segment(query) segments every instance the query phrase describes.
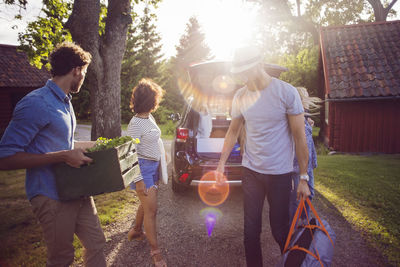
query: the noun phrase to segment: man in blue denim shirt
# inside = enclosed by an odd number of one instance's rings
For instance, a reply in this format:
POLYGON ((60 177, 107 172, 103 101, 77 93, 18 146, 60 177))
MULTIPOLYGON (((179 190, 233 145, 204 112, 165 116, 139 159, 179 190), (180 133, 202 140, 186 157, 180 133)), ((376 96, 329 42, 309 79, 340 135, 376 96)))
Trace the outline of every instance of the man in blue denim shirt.
POLYGON ((77 168, 83 164, 93 161, 84 155, 85 149, 93 146, 94 142, 74 142, 74 133, 76 125, 76 120, 71 101, 71 94, 79 92, 85 77, 87 68, 91 60, 91 55, 74 43, 62 43, 50 55, 52 79, 47 81, 45 86, 30 93, 19 102, 15 108, 12 119, 7 128, 0 142, 0 170, 26 169, 26 190, 27 196, 31 203, 35 214, 39 221, 43 230, 47 251, 47 266, 68 266, 73 262, 74 250, 72 243, 74 234, 79 237, 85 249, 85 266, 106 266, 103 250, 105 238, 99 222, 95 205, 92 197, 69 201, 59 201, 55 181, 51 168, 52 164, 62 162, 77 168))

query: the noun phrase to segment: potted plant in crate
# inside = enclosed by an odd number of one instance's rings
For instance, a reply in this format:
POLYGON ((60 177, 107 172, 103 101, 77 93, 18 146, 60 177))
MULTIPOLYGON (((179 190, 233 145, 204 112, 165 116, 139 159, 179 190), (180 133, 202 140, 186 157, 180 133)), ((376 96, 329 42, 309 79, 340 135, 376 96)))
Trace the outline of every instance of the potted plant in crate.
POLYGON ((93 162, 87 165, 84 165, 79 168, 74 168, 64 163, 54 164, 53 169, 56 180, 56 184, 60 200, 69 200, 87 196, 91 196, 109 192, 119 191, 127 187, 140 172, 136 151, 136 145, 140 141, 127 136, 112 139, 100 138, 96 141, 96 145, 85 153, 88 157, 92 158, 93 162))

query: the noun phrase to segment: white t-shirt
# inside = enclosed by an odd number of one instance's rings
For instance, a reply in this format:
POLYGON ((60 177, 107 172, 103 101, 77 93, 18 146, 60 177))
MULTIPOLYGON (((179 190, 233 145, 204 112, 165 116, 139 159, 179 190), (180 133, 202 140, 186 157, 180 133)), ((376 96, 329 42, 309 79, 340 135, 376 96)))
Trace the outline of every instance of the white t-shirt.
POLYGON ((161 153, 159 148, 158 139, 160 139, 161 131, 157 125, 152 115, 150 113, 149 118, 146 119, 133 116, 128 125, 127 130, 128 135, 134 138, 138 138, 141 142, 137 146, 137 152, 139 158, 150 159, 150 160, 159 161, 161 153))
POLYGON ((246 139, 245 150, 242 161, 242 165, 254 171, 265 174, 283 174, 293 171, 294 143, 290 130, 287 115, 295 115, 303 113, 304 111, 300 97, 296 89, 291 85, 274 77, 268 87, 260 91, 250 91, 245 87, 238 90, 235 95, 232 105, 232 118, 243 116, 245 121, 246 139))

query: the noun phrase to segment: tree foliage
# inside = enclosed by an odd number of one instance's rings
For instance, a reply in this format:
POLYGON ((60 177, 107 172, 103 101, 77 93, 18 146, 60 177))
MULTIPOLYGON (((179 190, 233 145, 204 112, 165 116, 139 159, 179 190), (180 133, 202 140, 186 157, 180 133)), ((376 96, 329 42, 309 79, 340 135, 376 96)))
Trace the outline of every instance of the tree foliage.
MULTIPOLYGON (((343 25, 375 21, 386 20, 387 16, 395 14, 393 7, 397 0, 365 0, 361 1, 345 0, 298 0, 294 1, 288 0, 251 0, 260 3, 260 22, 262 34, 267 34, 273 31, 278 32, 272 40, 286 47, 290 46, 299 47, 311 46, 319 44, 319 29, 324 26, 343 25), (369 17, 365 17, 366 14, 372 14, 369 17)), ((292 53, 292 51, 284 51, 292 53)))
MULTIPOLYGON (((166 92, 158 110, 154 115, 158 122, 163 123, 169 123, 169 115, 173 113, 181 113, 184 105, 184 100, 177 83, 177 79, 175 76, 174 69, 173 58, 167 60, 163 60, 161 64, 160 69, 161 76, 159 82, 166 92)), ((172 133, 165 133, 167 134, 173 134, 172 133)))
MULTIPOLYGON (((72 11, 73 1, 57 0, 43 0, 43 6, 41 10, 42 16, 38 17, 36 21, 28 23, 25 31, 18 34, 18 39, 20 44, 19 49, 23 51, 27 54, 31 64, 39 68, 44 66, 49 70, 48 57, 50 53, 58 43, 65 41, 73 41, 70 32, 65 26, 72 11)), ((101 7, 99 21, 99 34, 103 36, 105 29, 105 20, 107 16, 107 7, 104 3, 100 3, 101 7)), ((18 5, 22 8, 26 7, 27 1, 23 0, 19 0, 18 5)), ((16 4, 16 0, 8 0, 9 4, 16 4)), ((22 19, 22 17, 19 13, 16 18, 22 19)))
POLYGON ((187 68, 192 64, 212 59, 211 49, 208 46, 205 41, 205 36, 198 21, 196 17, 191 17, 186 25, 185 33, 181 37, 179 41, 179 45, 176 46, 177 53, 176 57, 172 58, 170 63, 172 68, 173 75, 174 81, 169 82, 175 84, 175 88, 179 90, 180 94, 184 97, 187 97, 190 93, 188 85, 189 81, 187 72, 187 68))
POLYGON ((177 69, 186 69, 190 64, 195 63, 206 60, 211 59, 211 49, 207 45, 205 41, 205 36, 201 29, 200 25, 196 17, 194 16, 190 18, 188 23, 187 23, 185 32, 180 39, 178 47, 176 45, 177 55, 174 63, 177 69))
POLYGON ((121 103, 122 121, 127 122, 131 119, 132 113, 129 108, 129 104, 131 95, 132 88, 143 78, 150 78, 160 84, 161 78, 161 74, 160 70, 162 54, 161 53, 162 45, 160 44, 161 38, 157 31, 154 22, 157 18, 155 14, 151 12, 150 8, 146 6, 143 11, 143 15, 132 24, 128 32, 127 44, 122 64, 121 79, 121 103))
MULTIPOLYGON (((258 0, 261 7, 260 12, 261 26, 261 30, 271 31, 271 29, 278 32, 275 39, 277 43, 289 47, 302 47, 315 45, 319 45, 319 28, 323 26, 334 25, 344 25, 350 23, 356 23, 362 20, 361 16, 365 6, 363 1, 343 0, 313 0, 301 1, 299 0, 294 3, 289 0, 258 0), (300 9, 304 6, 304 12, 300 9)), ((299 52, 297 51, 284 51, 287 52, 299 52)))
POLYGON ((317 95, 318 89, 318 65, 319 47, 315 46, 311 48, 305 48, 301 50, 296 54, 288 54, 282 57, 279 63, 287 67, 288 71, 281 74, 281 79, 282 79, 295 86, 302 86, 306 87, 310 95, 317 95))
POLYGON ((20 43, 20 47, 19 48, 25 52, 30 60, 31 63, 37 67, 41 69, 44 64, 48 70, 49 69, 48 58, 50 52, 54 49, 55 45, 64 41, 72 41, 72 38, 68 30, 64 28, 64 26, 71 12, 72 4, 71 2, 66 2, 58 0, 45 0, 43 3, 43 7, 41 11, 44 13, 44 17, 38 17, 38 19, 28 24, 24 33, 20 32, 18 35, 18 39, 20 43))

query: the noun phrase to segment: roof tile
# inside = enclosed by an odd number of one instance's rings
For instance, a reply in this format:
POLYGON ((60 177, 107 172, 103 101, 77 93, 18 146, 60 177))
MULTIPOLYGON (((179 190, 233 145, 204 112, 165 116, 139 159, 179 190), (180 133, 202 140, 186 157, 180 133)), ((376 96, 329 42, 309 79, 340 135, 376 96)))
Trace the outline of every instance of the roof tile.
POLYGON ((329 82, 329 97, 334 98, 359 97, 380 96, 396 96, 400 95, 400 20, 398 21, 380 22, 355 25, 328 27, 321 29, 321 41, 324 60, 324 70, 329 82))
POLYGON ((31 87, 35 88, 43 86, 49 77, 50 79, 50 74, 45 68, 39 69, 31 65, 30 64, 27 57, 25 53, 17 51, 17 46, 8 45, 4 45, 0 44, 0 87, 31 87))

